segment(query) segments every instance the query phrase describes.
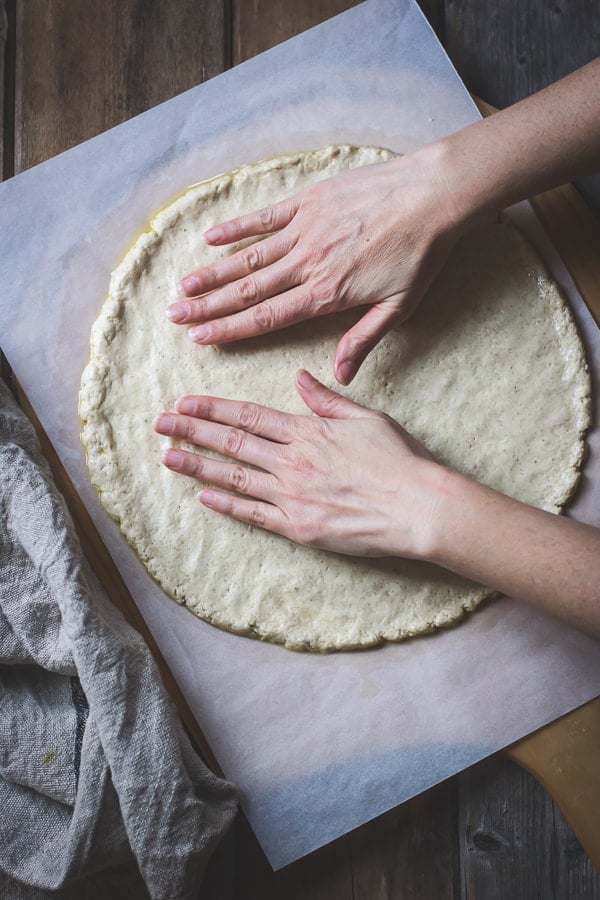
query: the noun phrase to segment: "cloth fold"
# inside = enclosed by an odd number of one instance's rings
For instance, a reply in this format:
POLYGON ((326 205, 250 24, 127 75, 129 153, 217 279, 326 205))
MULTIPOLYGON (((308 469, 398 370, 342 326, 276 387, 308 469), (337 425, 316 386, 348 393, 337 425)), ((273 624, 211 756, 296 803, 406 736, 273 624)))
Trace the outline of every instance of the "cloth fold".
POLYGON ((71 896, 69 885, 91 877, 100 886, 103 871, 115 897, 117 879, 123 877, 128 897, 147 896, 161 900, 196 897, 210 853, 235 816, 238 800, 234 788, 211 773, 195 752, 164 689, 153 659, 144 641, 112 605, 84 559, 64 503, 53 482, 32 427, 0 379, 0 808, 0 895, 8 897, 44 897, 49 890, 71 896))

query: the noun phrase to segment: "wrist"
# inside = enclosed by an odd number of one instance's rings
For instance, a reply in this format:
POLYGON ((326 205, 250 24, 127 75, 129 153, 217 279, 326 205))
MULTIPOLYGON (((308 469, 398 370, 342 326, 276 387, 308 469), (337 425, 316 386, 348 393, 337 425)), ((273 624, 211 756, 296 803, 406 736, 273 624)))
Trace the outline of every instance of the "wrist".
POLYGON ((482 179, 469 156, 468 148, 472 142, 464 139, 464 130, 423 147, 414 154, 423 172, 425 178, 435 194, 435 214, 439 229, 443 233, 451 232, 459 237, 481 221, 490 217, 490 212, 498 212, 490 202, 489 179, 482 179))
POLYGON ((446 523, 452 516, 451 509, 456 488, 453 484, 456 473, 430 458, 412 458, 409 476, 403 475, 401 487, 396 494, 397 500, 390 512, 387 543, 390 548, 389 555, 401 556, 418 560, 432 562, 445 551, 446 523), (410 487, 407 492, 407 483, 410 487))
POLYGON ((486 518, 493 512, 488 507, 500 496, 472 479, 432 461, 421 473, 420 482, 422 494, 421 506, 422 514, 419 531, 415 534, 414 557, 459 572, 464 568, 465 557, 471 556, 478 535, 485 526, 486 518))

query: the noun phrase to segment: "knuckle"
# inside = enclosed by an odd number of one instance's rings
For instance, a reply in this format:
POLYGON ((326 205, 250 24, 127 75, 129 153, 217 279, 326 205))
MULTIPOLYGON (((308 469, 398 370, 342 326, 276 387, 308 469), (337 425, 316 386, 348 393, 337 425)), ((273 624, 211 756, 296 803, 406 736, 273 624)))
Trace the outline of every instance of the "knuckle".
POLYGON ((252 430, 260 424, 260 411, 257 405, 249 403, 245 403, 240 408, 238 417, 240 426, 245 429, 252 430))
POLYGON ((246 305, 250 305, 256 302, 258 298, 258 288, 256 282, 253 278, 246 278, 239 282, 238 288, 238 292, 245 306, 246 305))
POLYGON ((263 263, 263 257, 258 245, 254 244, 245 251, 244 259, 244 263, 247 269, 253 271, 262 267, 263 263))
POLYGON ((196 425, 195 421, 191 418, 186 418, 184 421, 184 426, 183 430, 184 438, 190 442, 194 442, 196 437, 196 425))
POLYGON ((360 332, 347 335, 347 351, 353 355, 360 351, 362 351, 370 346, 372 340, 370 335, 360 332))
POLYGON ((288 452, 288 463, 294 472, 303 476, 313 473, 315 469, 313 462, 305 453, 296 449, 290 449, 288 452))
POLYGON ((302 520, 297 522, 294 529, 294 540, 299 543, 308 546, 313 545, 316 541, 316 531, 313 523, 307 520, 302 520))
POLYGON ((205 471, 205 466, 202 458, 198 454, 194 454, 192 458, 189 459, 188 463, 188 467, 189 473, 195 476, 196 478, 201 479, 201 478, 205 471))
POLYGON ((225 448, 226 452, 233 456, 239 455, 244 445, 245 439, 245 433, 237 429, 231 429, 227 434, 225 440, 225 448))
POLYGON ((325 258, 326 254, 325 248, 320 244, 311 247, 308 251, 306 261, 309 267, 313 268, 321 264, 325 258))
POLYGON ((263 510, 257 505, 253 505, 250 511, 250 515, 249 517, 251 524, 260 527, 265 527, 266 518, 263 510))
POLYGON ((242 219, 235 219, 230 222, 228 226, 230 231, 230 235, 235 239, 241 239, 244 235, 244 224, 242 219))
POLYGON ((253 316, 256 323, 261 329, 270 330, 275 327, 275 317, 273 308, 270 304, 264 303, 256 305, 253 309, 253 316))
POLYGON ((211 420, 215 419, 217 411, 217 406, 214 398, 206 398, 205 403, 204 418, 211 420))
POLYGON ((249 482, 250 480, 248 471, 241 466, 233 466, 230 476, 230 480, 233 487, 240 493, 247 493, 249 489, 249 482))
POLYGON ((308 292, 307 300, 310 309, 318 308, 323 311, 327 311, 334 307, 337 297, 338 292, 335 283, 329 278, 322 278, 313 283, 308 292))
POLYGON ((330 278, 328 278, 323 280, 319 286, 320 301, 322 306, 329 309, 335 306, 341 292, 337 284, 330 278))
POLYGON ((258 215, 261 225, 268 229, 272 228, 274 221, 274 212, 273 207, 269 206, 260 210, 258 215))
POLYGON ((211 265, 202 270, 197 273, 198 288, 196 292, 198 294, 202 293, 202 290, 211 290, 218 282, 219 268, 215 265, 211 265))
POLYGON ((317 305, 318 307, 319 299, 319 293, 314 284, 312 284, 307 286, 300 302, 302 306, 305 310, 314 310, 317 305))

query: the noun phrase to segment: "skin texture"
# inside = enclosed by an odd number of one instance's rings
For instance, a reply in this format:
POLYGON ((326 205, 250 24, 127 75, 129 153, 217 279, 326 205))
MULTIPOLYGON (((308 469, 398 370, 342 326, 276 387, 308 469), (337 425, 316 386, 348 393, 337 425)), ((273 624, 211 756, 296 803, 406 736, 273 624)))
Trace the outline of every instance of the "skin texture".
POLYGON ((171 305, 168 316, 178 324, 198 323, 190 331, 191 338, 199 343, 221 343, 269 332, 304 319, 369 303, 370 307, 356 325, 347 332, 336 348, 334 374, 343 385, 349 383, 362 362, 395 321, 402 321, 411 315, 460 234, 446 193, 418 155, 347 172, 308 188, 292 199, 210 230, 204 238, 215 245, 276 231, 265 240, 183 279, 184 292, 199 296, 171 305), (381 221, 382 210, 387 210, 385 225, 381 221))
MULTIPOLYGON (((521 103, 406 157, 332 178, 272 207, 211 228, 204 238, 214 246, 266 234, 262 242, 181 279, 182 298, 169 308, 170 320, 192 326, 191 337, 199 343, 222 343, 281 328, 300 319, 358 305, 369 305, 365 315, 338 343, 333 370, 339 382, 349 384, 360 364, 394 322, 407 318, 416 307, 459 236, 510 203, 600 168, 600 59, 521 103)), ((298 542, 365 556, 399 555, 432 561, 462 575, 532 603, 600 638, 600 531, 524 505, 437 464, 421 446, 387 416, 362 408, 322 386, 306 373, 298 373, 297 389, 314 416, 297 417, 214 398, 181 398, 174 413, 159 416, 154 426, 159 433, 178 436, 232 457, 230 466, 169 449, 164 460, 166 466, 216 487, 201 492, 200 500, 211 509, 280 533, 298 542)))
POLYGON ((421 520, 428 521, 434 514, 429 493, 422 488, 434 466, 431 455, 389 416, 360 406, 325 387, 304 370, 299 371, 296 382, 298 392, 314 416, 296 416, 253 404, 196 396, 181 398, 176 404, 176 414, 163 413, 154 423, 157 431, 233 457, 238 463, 228 463, 170 447, 165 453, 164 462, 169 468, 237 494, 204 490, 199 497, 205 505, 246 522, 264 527, 300 543, 352 555, 378 557, 396 555, 418 558, 420 533, 410 525, 416 509, 421 520), (379 463, 376 471, 371 464, 374 454, 379 463), (244 463, 261 469, 247 468, 244 463))

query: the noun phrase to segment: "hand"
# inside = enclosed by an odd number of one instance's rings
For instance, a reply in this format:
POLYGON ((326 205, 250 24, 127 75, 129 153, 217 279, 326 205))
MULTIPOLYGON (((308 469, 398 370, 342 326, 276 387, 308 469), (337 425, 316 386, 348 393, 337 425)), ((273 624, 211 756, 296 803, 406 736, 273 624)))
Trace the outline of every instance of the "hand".
POLYGON ((232 463, 173 448, 164 453, 163 463, 172 470, 215 486, 218 490, 201 490, 199 497, 205 506, 241 521, 273 531, 299 543, 347 554, 373 557, 395 555, 418 557, 426 544, 429 523, 435 512, 435 472, 444 470, 433 461, 429 453, 387 415, 362 407, 325 387, 304 371, 298 373, 296 384, 301 397, 316 416, 291 415, 254 404, 200 396, 187 396, 176 402, 176 413, 161 413, 153 423, 156 431, 233 458, 232 463))
POLYGON ((334 375, 341 384, 349 384, 365 358, 393 324, 408 319, 444 262, 460 230, 442 152, 433 145, 412 155, 349 171, 313 185, 291 199, 215 226, 205 233, 207 243, 218 246, 248 238, 267 235, 264 240, 182 278, 179 286, 187 298, 171 305, 166 313, 175 324, 196 324, 189 335, 200 344, 220 344, 276 330, 309 318, 365 304, 372 306, 340 340, 335 354, 334 375))

